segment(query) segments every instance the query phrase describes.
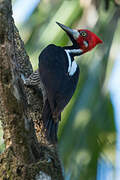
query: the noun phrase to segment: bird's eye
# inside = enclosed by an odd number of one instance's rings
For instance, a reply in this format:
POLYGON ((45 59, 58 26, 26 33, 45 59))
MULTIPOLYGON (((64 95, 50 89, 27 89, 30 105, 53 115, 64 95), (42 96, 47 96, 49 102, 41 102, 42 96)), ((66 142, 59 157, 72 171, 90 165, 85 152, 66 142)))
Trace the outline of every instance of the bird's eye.
POLYGON ((87 35, 88 34, 84 31, 81 31, 80 34, 81 36, 86 37, 87 35))

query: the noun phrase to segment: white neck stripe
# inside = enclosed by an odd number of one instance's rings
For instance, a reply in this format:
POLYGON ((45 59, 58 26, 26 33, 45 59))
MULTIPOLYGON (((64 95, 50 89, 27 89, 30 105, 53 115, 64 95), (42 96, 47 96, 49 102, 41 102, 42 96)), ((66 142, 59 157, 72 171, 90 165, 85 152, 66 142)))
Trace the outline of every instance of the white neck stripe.
POLYGON ((69 50, 65 50, 68 51, 70 53, 77 54, 78 53, 82 53, 84 51, 81 49, 67 49, 69 50))
POLYGON ((69 66, 68 67, 68 72, 70 72, 72 61, 71 63, 71 58, 69 52, 69 50, 65 50, 66 54, 67 54, 69 66))
MULTIPOLYGON (((75 61, 72 62, 70 54, 71 50, 65 50, 66 53, 68 58, 68 65, 69 63, 68 68, 68 72, 70 76, 74 75, 74 74, 76 71, 78 65, 77 65, 75 61)), ((75 51, 73 50, 72 49, 72 53, 76 51, 75 49, 75 51)), ((81 50, 80 50, 76 52, 81 52, 81 50)))

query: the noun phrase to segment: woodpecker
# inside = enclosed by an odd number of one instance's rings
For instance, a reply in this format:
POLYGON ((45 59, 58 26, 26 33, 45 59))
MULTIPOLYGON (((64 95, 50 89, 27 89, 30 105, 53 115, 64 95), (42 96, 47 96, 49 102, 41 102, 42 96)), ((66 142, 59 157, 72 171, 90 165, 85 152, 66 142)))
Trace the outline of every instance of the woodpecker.
POLYGON ((72 29, 60 23, 56 22, 61 28, 65 31, 72 42, 72 46, 65 46, 63 47, 57 46, 53 44, 48 45, 41 53, 39 57, 39 67, 37 71, 31 75, 31 77, 27 79, 23 78, 26 85, 38 85, 41 79, 42 83, 42 85, 45 89, 46 93, 44 96, 46 97, 45 99, 42 116, 48 139, 53 143, 57 143, 57 133, 59 121, 61 120, 61 113, 72 97, 75 91, 79 77, 79 73, 80 73, 79 67, 75 61, 74 58, 75 56, 79 56, 93 49, 97 44, 102 43, 102 41, 97 35, 90 31, 86 29, 72 29))

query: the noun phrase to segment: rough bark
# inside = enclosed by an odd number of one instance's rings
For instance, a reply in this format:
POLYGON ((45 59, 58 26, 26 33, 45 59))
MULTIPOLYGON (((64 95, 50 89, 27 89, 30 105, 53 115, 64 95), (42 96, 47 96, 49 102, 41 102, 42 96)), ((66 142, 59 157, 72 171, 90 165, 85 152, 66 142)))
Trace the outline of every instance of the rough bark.
POLYGON ((23 73, 27 78, 32 72, 32 67, 30 63, 29 58, 24 48, 24 44, 21 39, 18 31, 15 26, 14 21, 12 17, 12 9, 10 0, 0 0, 0 120, 2 124, 4 132, 4 137, 6 148, 4 152, 0 156, 0 180, 5 179, 17 180, 48 179, 63 180, 62 170, 57 150, 57 146, 47 141, 43 128, 43 123, 41 117, 43 102, 42 93, 38 95, 34 90, 25 86, 20 78, 20 74, 23 73))

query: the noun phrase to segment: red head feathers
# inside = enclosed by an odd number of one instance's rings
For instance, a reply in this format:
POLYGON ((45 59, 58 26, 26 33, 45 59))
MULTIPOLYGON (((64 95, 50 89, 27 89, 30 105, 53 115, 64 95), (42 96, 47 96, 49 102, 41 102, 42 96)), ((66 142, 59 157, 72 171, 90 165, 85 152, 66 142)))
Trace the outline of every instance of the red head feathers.
POLYGON ((81 29, 77 30, 71 29, 68 27, 64 25, 57 22, 57 23, 68 35, 72 41, 73 42, 73 46, 75 46, 75 49, 79 49, 78 48, 82 51, 81 55, 82 54, 89 51, 94 48, 97 44, 102 43, 102 41, 97 35, 90 31, 86 29, 81 29))

